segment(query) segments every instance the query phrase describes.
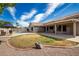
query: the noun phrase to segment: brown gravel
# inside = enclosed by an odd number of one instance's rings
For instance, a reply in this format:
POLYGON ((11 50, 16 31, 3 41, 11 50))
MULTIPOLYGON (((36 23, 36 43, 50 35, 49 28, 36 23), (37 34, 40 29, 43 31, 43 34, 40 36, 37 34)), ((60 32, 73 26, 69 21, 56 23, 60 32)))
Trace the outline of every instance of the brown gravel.
POLYGON ((21 50, 17 50, 12 48, 8 46, 7 47, 6 40, 9 39, 9 38, 4 38, 0 37, 0 39, 1 39, 5 40, 5 42, 2 42, 0 46, 0 56, 79 56, 79 48, 51 48, 47 47, 39 50, 40 49, 35 49, 21 50))

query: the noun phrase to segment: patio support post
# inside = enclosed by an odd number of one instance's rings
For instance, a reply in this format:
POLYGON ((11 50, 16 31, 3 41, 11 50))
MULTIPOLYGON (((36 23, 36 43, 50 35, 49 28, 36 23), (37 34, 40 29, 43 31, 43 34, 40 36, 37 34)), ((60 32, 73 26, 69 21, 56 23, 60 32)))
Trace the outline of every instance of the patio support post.
POLYGON ((73 25, 73 36, 76 37, 76 22, 74 20, 73 25))
POLYGON ((55 25, 55 35, 57 31, 57 27, 55 23, 54 27, 55 25))

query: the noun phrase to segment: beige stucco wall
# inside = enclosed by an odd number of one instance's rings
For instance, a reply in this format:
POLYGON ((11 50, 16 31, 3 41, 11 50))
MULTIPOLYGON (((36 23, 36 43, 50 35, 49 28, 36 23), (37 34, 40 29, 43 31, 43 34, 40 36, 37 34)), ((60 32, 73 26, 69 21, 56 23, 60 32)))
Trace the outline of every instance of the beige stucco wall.
MULTIPOLYGON (((66 25, 67 27, 67 31, 65 32, 61 31, 57 31, 57 34, 64 34, 73 35, 73 23, 61 23, 63 24, 59 23, 61 24, 57 24, 57 26, 60 25, 66 25)), ((53 31, 55 30, 50 30, 52 29, 48 28, 48 32, 51 33, 55 32, 53 31)), ((55 25, 50 25, 53 26, 55 25)), ((50 26, 49 25, 49 27, 50 27, 50 26)))
POLYGON ((77 31, 76 32, 78 36, 79 34, 79 21, 76 25, 76 29, 77 31))
POLYGON ((42 27, 33 27, 33 32, 44 32, 44 28, 42 27))
POLYGON ((73 23, 66 23, 64 24, 64 23, 60 25, 66 25, 67 27, 67 31, 65 32, 61 31, 57 31, 57 33, 64 34, 72 35, 73 33, 73 23))
MULTIPOLYGON (((67 28, 67 34, 72 35, 73 35, 73 23, 68 23, 66 24, 67 28)), ((79 22, 77 22, 76 25, 76 35, 79 35, 79 22)), ((62 32, 61 32, 59 33, 64 33, 62 32)))
POLYGON ((67 26, 67 34, 72 35, 73 35, 73 23, 66 24, 67 26))

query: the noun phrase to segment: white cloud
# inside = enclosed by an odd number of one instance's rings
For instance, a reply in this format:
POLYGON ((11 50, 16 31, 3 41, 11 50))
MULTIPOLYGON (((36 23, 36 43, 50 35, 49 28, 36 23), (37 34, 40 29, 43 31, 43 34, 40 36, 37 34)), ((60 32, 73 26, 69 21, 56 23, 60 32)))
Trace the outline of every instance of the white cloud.
POLYGON ((19 20, 16 22, 20 25, 18 26, 24 27, 28 27, 29 25, 29 23, 21 20, 19 20))
POLYGON ((22 15, 21 16, 20 20, 24 20, 22 21, 29 19, 33 17, 33 15, 35 15, 37 11, 35 9, 31 9, 33 10, 29 13, 25 13, 22 15))
POLYGON ((45 13, 43 13, 37 14, 32 22, 39 22, 47 17, 52 13, 54 12, 57 7, 58 7, 60 3, 50 3, 49 2, 48 7, 45 13))
MULTIPOLYGON (((41 13, 37 14, 32 22, 39 22, 47 17, 52 13, 55 11, 56 7, 59 7, 57 6, 61 3, 51 3, 47 5, 49 6, 48 7, 45 13, 41 13)), ((26 26, 27 27, 29 23, 24 20, 27 20, 31 18, 35 15, 37 11, 34 9, 32 9, 31 12, 27 13, 25 11, 25 13, 21 15, 20 19, 17 21, 16 22, 21 26, 25 27, 26 26)), ((16 10, 15 7, 8 7, 8 9, 14 20, 16 20, 15 13, 16 10)))
POLYGON ((25 13, 22 15, 21 16, 19 20, 17 22, 20 26, 24 27, 28 27, 29 25, 29 23, 24 20, 27 20, 31 18, 35 15, 37 11, 34 9, 32 9, 30 13, 25 13))
POLYGON ((45 13, 45 17, 49 16, 50 14, 54 12, 57 7, 60 3, 52 3, 48 4, 48 7, 45 13))
MULTIPOLYGON (((19 18, 18 22, 15 16, 15 14, 16 10, 15 7, 8 7, 7 9, 10 13, 13 18, 19 25, 23 27, 26 27, 30 24, 24 20, 26 20, 31 18, 35 15, 37 11, 34 9, 32 9, 30 13, 26 13, 25 11, 25 13, 21 15, 20 20, 19 18)), ((12 24, 15 26, 16 26, 16 24, 12 24)))
POLYGON ((15 21, 16 19, 15 14, 16 10, 15 7, 9 7, 7 8, 8 10, 12 16, 15 21))
POLYGON ((41 14, 37 14, 32 22, 40 22, 40 21, 44 15, 42 12, 41 14))

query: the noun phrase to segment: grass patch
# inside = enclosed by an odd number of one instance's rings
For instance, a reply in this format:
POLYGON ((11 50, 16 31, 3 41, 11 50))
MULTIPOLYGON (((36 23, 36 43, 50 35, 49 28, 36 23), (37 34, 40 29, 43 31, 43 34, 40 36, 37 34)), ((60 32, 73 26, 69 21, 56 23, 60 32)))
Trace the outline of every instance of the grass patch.
POLYGON ((56 40, 55 38, 47 37, 42 35, 36 34, 27 34, 29 35, 25 34, 27 35, 22 35, 14 37, 13 36, 10 40, 9 38, 9 42, 12 46, 20 48, 33 47, 35 42, 40 42, 44 45, 48 45, 57 46, 70 46, 78 44, 75 42, 64 40, 57 40, 59 39, 56 40))
POLYGON ((44 36, 55 40, 62 40, 64 39, 59 39, 54 37, 48 36, 41 34, 38 35, 44 36))

